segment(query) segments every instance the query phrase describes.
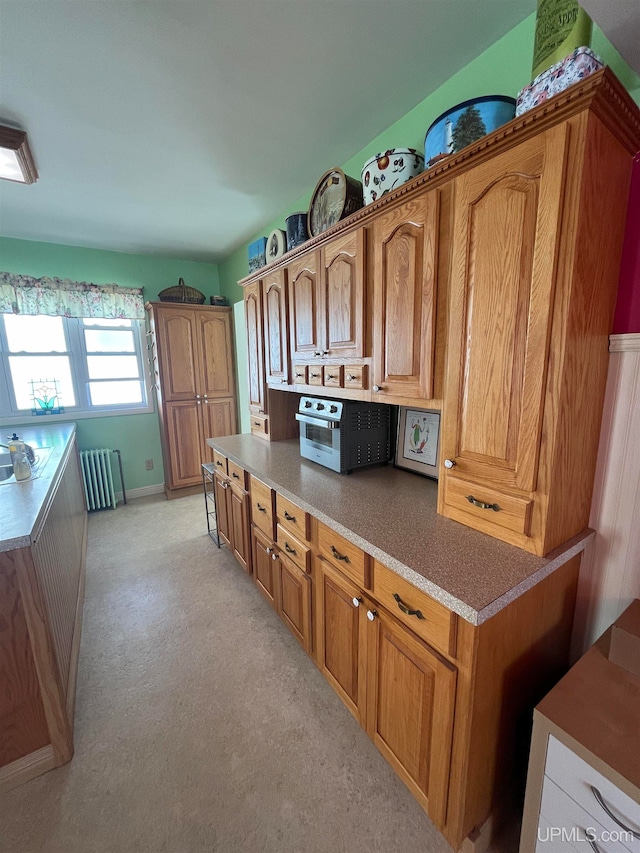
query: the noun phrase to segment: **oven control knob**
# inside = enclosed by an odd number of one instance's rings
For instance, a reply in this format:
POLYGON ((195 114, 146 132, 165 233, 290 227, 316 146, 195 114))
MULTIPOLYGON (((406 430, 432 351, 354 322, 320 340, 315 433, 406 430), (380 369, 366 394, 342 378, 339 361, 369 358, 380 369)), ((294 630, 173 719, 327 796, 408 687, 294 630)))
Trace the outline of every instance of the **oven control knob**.
POLYGON ((315 407, 317 411, 321 411, 324 410, 325 407, 323 403, 319 402, 317 402, 315 407))
POLYGON ((311 408, 312 406, 312 402, 309 400, 305 400, 304 404, 305 408, 311 408))
POLYGON ((329 412, 331 413, 335 413, 338 411, 338 407, 335 405, 330 405, 329 408, 329 412))

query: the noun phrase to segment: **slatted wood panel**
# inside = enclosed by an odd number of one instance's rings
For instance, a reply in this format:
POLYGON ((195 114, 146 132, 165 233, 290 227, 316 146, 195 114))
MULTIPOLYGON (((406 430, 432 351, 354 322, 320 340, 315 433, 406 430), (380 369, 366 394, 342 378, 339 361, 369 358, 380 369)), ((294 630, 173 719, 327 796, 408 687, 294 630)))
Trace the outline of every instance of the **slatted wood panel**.
POLYGON ((76 458, 74 454, 54 496, 45 525, 36 535, 32 551, 40 588, 44 599, 62 684, 66 690, 68 682, 82 558, 81 518, 78 518, 77 506, 82 506, 82 500, 77 498, 81 488, 76 458), (72 535, 69 535, 68 519, 73 518, 72 535))

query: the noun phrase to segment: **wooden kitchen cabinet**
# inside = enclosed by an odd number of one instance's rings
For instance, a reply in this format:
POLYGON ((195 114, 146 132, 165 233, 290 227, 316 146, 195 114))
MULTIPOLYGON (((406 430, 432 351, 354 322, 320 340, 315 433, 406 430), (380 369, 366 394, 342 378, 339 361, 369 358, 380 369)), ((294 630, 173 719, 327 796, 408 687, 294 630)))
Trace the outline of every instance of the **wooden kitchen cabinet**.
POLYGON ((252 543, 254 578, 257 586, 274 607, 276 607, 276 562, 273 558, 275 551, 273 539, 265 534, 253 524, 252 529, 252 543))
MULTIPOLYGON (((4 541, 0 549, 0 670, 2 677, 0 696, 0 791, 7 791, 71 759, 73 755, 74 712, 83 609, 87 535, 87 515, 75 437, 75 424, 59 424, 53 427, 38 427, 51 448, 51 457, 34 484, 4 485, 5 491, 33 487, 33 506, 29 506, 24 524, 26 535, 19 537, 14 547, 4 541)), ((3 528, 3 534, 16 527, 7 523, 3 528)), ((30 440, 30 428, 25 426, 25 439, 30 440)))
MULTIPOLYGON (((249 408, 251 433, 267 440, 278 440, 295 437, 298 432, 295 417, 298 395, 280 393, 268 387, 265 366, 265 326, 264 291, 262 279, 247 286, 244 290, 245 317, 247 337, 249 408)), ((282 359, 283 355, 278 346, 274 345, 274 357, 282 359)), ((282 325, 279 317, 272 316, 272 320, 282 329, 282 325)))
POLYGON ((287 267, 289 284, 291 340, 294 384, 337 389, 348 387, 359 390, 366 388, 365 365, 357 363, 365 357, 365 320, 366 232, 363 227, 328 241, 322 248, 292 261, 287 267), (350 362, 349 373, 352 377, 347 383, 343 361, 347 358, 350 362), (352 376, 354 371, 359 373, 359 377, 352 376))
POLYGON ((458 176, 454 182, 454 213, 449 311, 448 358, 443 419, 440 511, 449 517, 539 555, 544 555, 587 528, 608 361, 608 339, 614 311, 625 210, 619 199, 626 198, 630 166, 629 153, 598 120, 583 112, 533 135, 458 176))
POLYGON ((367 611, 367 731, 380 751, 426 809, 438 827, 445 825, 453 734, 457 671, 454 665, 396 621, 382 608, 370 605, 367 611))
POLYGON ((454 665, 400 624, 364 591, 321 558, 318 576, 318 661, 320 668, 350 711, 366 730, 378 748, 427 810, 438 826, 445 824, 452 743, 457 671, 454 665))
POLYGON ((319 559, 316 581, 317 611, 317 662, 320 669, 344 703, 361 725, 365 726, 366 700, 366 668, 365 647, 366 615, 363 595, 359 587, 333 568, 327 561, 319 559))
POLYGON ((438 281, 438 249, 440 192, 433 191, 398 205, 376 217, 372 226, 373 260, 373 332, 372 389, 376 401, 423 404, 435 397, 436 379, 435 375, 436 313, 438 281))
POLYGON ((286 270, 278 269, 265 276, 263 280, 264 302, 265 360, 266 380, 268 384, 287 385, 290 380, 290 357, 288 327, 288 293, 286 283, 286 270))
POLYGON ((218 470, 214 471, 214 488, 216 504, 218 534, 231 551, 244 570, 251 574, 252 570, 250 531, 250 505, 249 494, 245 486, 245 472, 237 466, 233 466, 233 470, 228 475, 218 470), (236 481, 232 480, 234 472, 238 476, 236 481))
POLYGON ((175 303, 147 303, 147 309, 151 330, 155 385, 157 394, 165 474, 165 492, 168 497, 176 497, 190 492, 201 485, 201 463, 213 460, 206 438, 236 433, 236 400, 231 321, 231 309, 175 303))

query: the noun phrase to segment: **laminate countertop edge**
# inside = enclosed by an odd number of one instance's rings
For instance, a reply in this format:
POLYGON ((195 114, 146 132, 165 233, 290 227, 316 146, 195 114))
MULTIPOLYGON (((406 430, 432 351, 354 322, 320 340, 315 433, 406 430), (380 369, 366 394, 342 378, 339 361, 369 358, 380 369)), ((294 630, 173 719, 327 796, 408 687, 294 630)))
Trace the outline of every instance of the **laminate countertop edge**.
POLYGON ((34 447, 36 454, 39 448, 50 448, 50 453, 37 477, 20 483, 15 482, 0 484, 0 517, 2 521, 0 544, 0 553, 27 547, 33 544, 43 520, 45 518, 70 452, 76 432, 76 423, 66 422, 61 424, 43 425, 22 425, 6 427, 15 431, 28 444, 34 447))
POLYGON ((356 546, 472 624, 480 625, 585 549, 595 537, 595 532, 588 528, 543 559, 436 514, 437 483, 391 467, 362 469, 347 478, 298 457, 296 440, 271 443, 252 435, 241 434, 206 440, 209 445, 356 546), (340 511, 330 512, 322 504, 322 485, 337 498, 340 484, 352 491, 356 483, 365 515, 379 496, 385 504, 379 511, 390 521, 406 520, 406 511, 395 518, 392 509, 394 501, 390 495, 385 503, 386 484, 406 477, 401 482, 425 498, 430 525, 437 528, 439 551, 434 558, 437 564, 433 571, 423 565, 417 572, 415 566, 429 563, 429 540, 425 544, 425 555, 416 553, 411 537, 399 535, 400 544, 386 550, 383 542, 372 541, 371 531, 378 533, 379 525, 370 525, 367 533, 357 529, 357 524, 344 523, 340 511), (489 578, 478 571, 507 564, 515 568, 503 578, 489 578), (455 575, 453 584, 437 578, 438 574, 446 576, 448 572, 455 575), (490 580, 488 595, 484 596, 476 591, 490 580), (304 491, 314 493, 314 500, 304 495, 304 491), (466 558, 459 561, 461 546, 466 558), (381 494, 372 496, 373 490, 381 490, 381 494))

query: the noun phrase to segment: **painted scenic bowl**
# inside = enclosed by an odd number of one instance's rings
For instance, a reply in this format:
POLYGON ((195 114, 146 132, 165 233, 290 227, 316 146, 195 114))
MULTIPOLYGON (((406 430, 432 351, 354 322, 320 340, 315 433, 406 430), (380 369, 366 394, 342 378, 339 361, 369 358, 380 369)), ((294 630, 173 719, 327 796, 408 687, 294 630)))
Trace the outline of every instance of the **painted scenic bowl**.
POLYGON ((428 129, 425 139, 425 160, 426 168, 430 168, 445 158, 490 133, 515 117, 516 100, 507 96, 489 95, 468 100, 451 108, 438 117, 428 129))
POLYGON ((420 173, 424 167, 424 158, 421 152, 411 148, 395 148, 377 154, 366 162, 362 170, 362 185, 365 206, 403 184, 420 173))

